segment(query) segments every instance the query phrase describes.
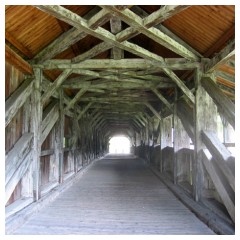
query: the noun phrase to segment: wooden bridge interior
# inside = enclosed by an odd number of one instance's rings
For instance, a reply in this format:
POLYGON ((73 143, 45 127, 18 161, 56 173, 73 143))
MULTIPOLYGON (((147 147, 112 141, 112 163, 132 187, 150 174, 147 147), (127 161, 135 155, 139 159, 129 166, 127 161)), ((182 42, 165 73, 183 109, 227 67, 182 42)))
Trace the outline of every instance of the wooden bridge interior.
MULTIPOLYGON (((121 209, 112 211, 124 224, 113 227, 118 234, 189 234, 235 234, 235 47, 235 6, 224 5, 150 5, 120 5, 110 6, 82 5, 41 5, 37 6, 25 5, 5 6, 5 191, 5 218, 6 234, 13 234, 33 216, 41 218, 41 209, 58 200, 59 194, 66 200, 67 192, 80 199, 73 211, 87 210, 90 205, 86 201, 89 186, 91 194, 98 194, 102 186, 110 184, 106 179, 107 175, 113 182, 116 176, 121 178, 125 187, 129 184, 130 195, 121 195, 115 188, 110 188, 123 202, 126 198, 127 206, 136 212, 129 211, 139 229, 130 224, 127 232, 121 209), (172 233, 168 227, 172 220, 166 221, 157 205, 169 201, 172 196, 180 201, 198 217, 204 225, 195 232, 191 232, 191 217, 172 233), (105 157, 109 149, 109 140, 116 135, 126 136, 131 142, 131 154, 128 161, 122 156, 105 157), (131 203, 135 197, 145 201, 158 191, 158 185, 163 191, 149 208, 154 214, 149 214, 146 209, 134 208, 131 203), (77 195, 77 189, 85 189, 83 194, 77 195), (149 174, 157 176, 159 182, 151 178, 149 174), (141 213, 148 217, 148 225, 141 213), (165 222, 161 227, 156 223, 160 221, 165 222), (134 215, 139 216, 142 227, 134 215), (140 198, 141 190, 146 198, 140 198), (105 175, 100 178, 101 170, 105 175)), ((173 200, 170 214, 187 218, 175 205, 173 200)), ((105 230, 106 225, 101 225, 90 233, 99 234, 102 228, 106 234, 114 234, 110 229, 105 230)), ((86 233, 82 224, 71 230, 77 234, 86 233)), ((82 223, 86 224, 83 214, 88 212, 78 212, 82 223)), ((31 227, 18 233, 31 234, 31 227)), ((62 228, 51 232, 44 232, 44 233, 59 234, 62 228)), ((89 221, 89 228, 94 225, 93 220, 89 221)), ((69 212, 64 208, 59 211, 69 212)), ((96 220, 96 227, 100 223, 96 220)), ((139 199, 136 204, 142 203, 139 199)))

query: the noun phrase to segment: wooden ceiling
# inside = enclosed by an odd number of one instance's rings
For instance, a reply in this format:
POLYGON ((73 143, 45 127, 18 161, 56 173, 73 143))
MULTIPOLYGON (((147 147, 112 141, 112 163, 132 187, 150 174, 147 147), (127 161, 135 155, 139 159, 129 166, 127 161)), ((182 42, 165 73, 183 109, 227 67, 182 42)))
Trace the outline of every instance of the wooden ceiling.
MULTIPOLYGON (((81 107, 86 107, 90 103, 89 109, 106 109, 112 113, 113 118, 123 118, 122 122, 129 121, 129 117, 125 117, 128 110, 132 113, 138 108, 140 113, 142 108, 152 114, 151 105, 160 112, 166 104, 159 100, 159 94, 172 104, 174 90, 178 85, 190 100, 193 96, 189 91, 194 86, 192 77, 195 69, 202 62, 213 58, 235 40, 235 6, 200 6, 196 5, 192 6, 99 6, 90 5, 76 6, 71 5, 59 6, 5 6, 5 31, 6 45, 34 67, 40 67, 44 69, 45 78, 56 82, 67 70, 72 69, 61 85, 70 99, 75 99, 77 104, 81 107), (113 108, 123 112, 119 114, 113 115, 113 108), (184 86, 180 87, 175 81, 182 80, 184 86)), ((214 70, 218 85, 226 95, 234 102, 235 94, 235 64, 234 55, 214 70)))

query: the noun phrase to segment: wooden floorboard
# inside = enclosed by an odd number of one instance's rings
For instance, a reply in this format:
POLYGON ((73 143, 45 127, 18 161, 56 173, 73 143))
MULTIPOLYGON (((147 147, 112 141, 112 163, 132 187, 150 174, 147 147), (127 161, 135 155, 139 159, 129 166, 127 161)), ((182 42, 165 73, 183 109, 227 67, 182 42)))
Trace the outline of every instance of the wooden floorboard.
POLYGON ((149 169, 145 167, 142 161, 137 158, 126 156, 119 156, 107 155, 105 158, 95 162, 83 176, 71 187, 59 195, 59 197, 39 212, 31 217, 25 224, 12 234, 30 234, 34 235, 39 234, 83 234, 116 234, 118 235, 125 234, 129 235, 134 234, 179 234, 215 234, 202 222, 173 195, 170 191, 149 169))

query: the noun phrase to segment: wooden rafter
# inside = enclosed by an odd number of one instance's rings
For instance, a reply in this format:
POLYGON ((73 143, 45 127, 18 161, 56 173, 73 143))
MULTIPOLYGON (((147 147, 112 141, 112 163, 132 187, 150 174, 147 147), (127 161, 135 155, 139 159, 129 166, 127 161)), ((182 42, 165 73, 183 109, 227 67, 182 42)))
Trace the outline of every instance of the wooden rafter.
POLYGON ((5 60, 14 66, 19 70, 25 74, 33 74, 32 66, 27 62, 24 60, 17 54, 7 45, 5 43, 5 60))
POLYGON ((5 126, 7 126, 18 111, 23 105, 26 101, 30 95, 32 91, 33 87, 33 79, 26 79, 14 92, 7 100, 5 104, 5 126))
POLYGON ((154 25, 157 20, 157 24, 161 22, 162 21, 158 21, 159 15, 159 13, 155 15, 151 15, 147 17, 147 21, 145 18, 144 20, 130 10, 128 9, 123 10, 125 11, 119 11, 116 7, 107 5, 109 6, 101 6, 105 9, 118 16, 133 28, 136 28, 138 32, 140 32, 144 34, 148 37, 176 53, 190 60, 196 61, 200 59, 186 48, 166 35, 164 34, 159 30, 155 28, 151 27, 149 28, 144 25, 144 21, 146 20, 146 21, 149 26, 154 25))
POLYGON ((15 38, 7 31, 5 31, 5 39, 16 48, 23 54, 29 58, 30 60, 33 56, 33 55, 28 48, 23 45, 23 44, 16 40, 16 38, 15 38))
POLYGON ((87 89, 83 88, 82 88, 69 103, 66 107, 65 110, 67 110, 73 107, 75 103, 77 103, 81 97, 82 96, 86 93, 87 89))
POLYGON ((160 92, 155 89, 152 89, 152 90, 156 95, 165 105, 170 111, 173 111, 173 107, 172 106, 167 100, 160 92))
POLYGON ((144 104, 151 110, 156 117, 160 120, 162 119, 158 112, 155 110, 149 102, 145 102, 144 104))
POLYGON ((56 90, 60 87, 63 82, 72 72, 72 70, 65 70, 52 84, 48 90, 48 91, 45 92, 42 97, 41 102, 42 100, 42 105, 49 99, 56 90))
MULTIPOLYGON (((42 62, 53 57, 59 53, 60 53, 82 39, 87 36, 87 33, 83 32, 83 31, 76 28, 72 28, 66 32, 61 35, 39 53, 35 56, 32 62, 37 63, 42 62)), ((96 12, 99 10, 95 9, 89 13, 85 18, 89 18, 92 17, 92 20, 89 20, 89 26, 93 28, 97 28, 97 27, 102 25, 108 21, 109 21, 110 17, 111 17, 109 13, 103 10, 104 11, 96 12)))

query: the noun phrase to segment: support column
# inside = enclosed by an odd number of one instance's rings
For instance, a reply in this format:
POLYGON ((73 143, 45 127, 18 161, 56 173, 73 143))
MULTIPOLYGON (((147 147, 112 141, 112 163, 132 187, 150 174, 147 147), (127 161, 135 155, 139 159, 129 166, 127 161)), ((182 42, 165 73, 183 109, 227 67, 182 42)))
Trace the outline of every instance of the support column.
POLYGON ((159 169, 162 174, 163 170, 163 162, 162 155, 163 143, 162 139, 163 129, 163 121, 161 118, 160 123, 160 141, 159 139, 160 145, 160 157, 159 155, 160 160, 159 165, 159 169))
POLYGON ((55 144, 55 151, 56 161, 60 162, 59 163, 59 180, 58 180, 60 184, 63 182, 63 173, 64 175, 63 166, 64 152, 63 148, 64 130, 64 118, 63 93, 63 89, 59 89, 59 119, 56 125, 55 144))
POLYGON ((43 71, 39 68, 35 68, 34 71, 35 77, 32 95, 32 107, 31 126, 31 130, 33 133, 33 197, 34 201, 38 201, 41 197, 41 174, 40 165, 41 143, 41 127, 42 115, 41 94, 42 72, 43 71))
MULTIPOLYGON (((180 118, 178 116, 178 106, 179 106, 177 102, 177 94, 175 94, 174 112, 173 129, 173 140, 174 154, 173 175, 174 184, 177 184, 184 179, 186 179, 186 173, 189 172, 189 168, 190 162, 189 164, 189 159, 185 159, 185 157, 183 154, 183 158, 181 152, 178 152, 182 149, 185 148, 189 149, 190 147, 190 138, 185 129, 180 118)), ((177 89, 174 91, 177 92, 177 89)))
POLYGON ((201 136, 201 130, 212 131, 217 131, 217 108, 213 101, 204 89, 201 84, 202 71, 198 68, 195 72, 195 85, 196 93, 195 98, 194 121, 195 124, 194 129, 195 135, 194 133, 195 139, 194 151, 193 172, 193 196, 196 202, 197 201, 201 200, 204 184, 204 176, 202 163, 202 159, 201 150, 205 147, 202 141, 201 136))
POLYGON ((177 184, 177 174, 178 170, 177 161, 178 161, 177 157, 177 153, 179 149, 179 139, 180 141, 178 134, 179 136, 178 128, 177 130, 178 126, 177 109, 177 100, 178 92, 177 88, 175 88, 174 95, 174 105, 173 122, 173 146, 174 150, 173 163, 173 180, 174 184, 177 184))
POLYGON ((72 147, 72 151, 74 159, 74 172, 77 173, 78 171, 78 160, 76 148, 77 148, 78 134, 78 123, 76 110, 74 114, 73 125, 73 132, 72 130, 74 137, 73 135, 72 147))

